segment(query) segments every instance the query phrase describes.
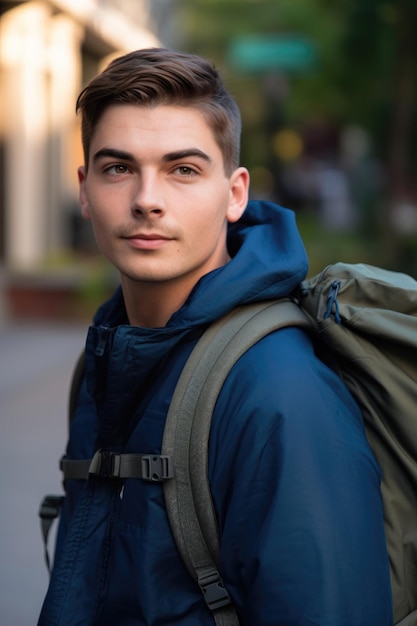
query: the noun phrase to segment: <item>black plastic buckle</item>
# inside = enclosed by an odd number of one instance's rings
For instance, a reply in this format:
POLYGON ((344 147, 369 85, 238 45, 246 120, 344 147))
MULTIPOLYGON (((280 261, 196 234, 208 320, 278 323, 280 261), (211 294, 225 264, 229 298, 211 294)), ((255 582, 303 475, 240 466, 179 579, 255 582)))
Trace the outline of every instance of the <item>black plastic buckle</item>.
POLYGON ((120 474, 120 455, 110 451, 106 451, 98 450, 94 455, 89 468, 89 473, 90 473, 103 478, 117 478, 120 474))
POLYGON ((39 517, 44 520, 52 520, 57 518, 65 498, 64 496, 59 496, 49 495, 44 497, 39 509, 39 517))
POLYGON ((172 457, 168 455, 143 455, 141 459, 142 479, 154 482, 161 482, 174 476, 174 471, 172 457))
POLYGON ((117 455, 115 453, 107 451, 101 451, 100 476, 111 478, 117 476, 116 468, 117 462, 116 464, 116 459, 117 455))
POLYGON ((231 604, 231 599, 224 585, 219 573, 216 569, 212 569, 212 571, 207 574, 199 575, 198 582, 203 594, 204 599, 209 609, 213 611, 226 605, 231 604))

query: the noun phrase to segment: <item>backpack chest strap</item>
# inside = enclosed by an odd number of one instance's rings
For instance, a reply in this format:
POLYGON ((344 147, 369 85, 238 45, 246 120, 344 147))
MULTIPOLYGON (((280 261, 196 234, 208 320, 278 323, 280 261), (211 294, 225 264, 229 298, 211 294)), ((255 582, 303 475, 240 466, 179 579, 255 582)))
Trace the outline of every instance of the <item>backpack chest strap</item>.
POLYGON ((141 454, 120 454, 109 451, 99 450, 94 454, 93 459, 73 460, 64 457, 60 459, 60 468, 63 473, 64 479, 83 480, 87 479, 90 474, 101 478, 118 478, 122 479, 133 478, 145 480, 153 482, 161 482, 169 479, 174 476, 174 467, 171 455, 141 454))

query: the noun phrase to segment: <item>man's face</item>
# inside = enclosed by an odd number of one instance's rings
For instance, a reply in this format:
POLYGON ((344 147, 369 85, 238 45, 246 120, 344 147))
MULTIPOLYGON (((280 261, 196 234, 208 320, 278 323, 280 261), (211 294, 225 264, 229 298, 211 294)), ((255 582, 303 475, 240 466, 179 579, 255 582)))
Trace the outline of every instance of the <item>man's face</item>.
POLYGON ((91 219, 97 243, 102 252, 121 273, 122 283, 162 283, 166 281, 179 281, 179 285, 189 284, 191 288, 201 276, 227 262, 226 237, 227 221, 236 221, 242 214, 247 202, 248 174, 244 168, 239 168, 228 178, 225 174, 222 154, 209 127, 200 112, 193 108, 169 106, 148 107, 132 105, 112 105, 104 112, 94 132, 91 143, 88 169, 79 168, 80 200, 83 217, 91 219))

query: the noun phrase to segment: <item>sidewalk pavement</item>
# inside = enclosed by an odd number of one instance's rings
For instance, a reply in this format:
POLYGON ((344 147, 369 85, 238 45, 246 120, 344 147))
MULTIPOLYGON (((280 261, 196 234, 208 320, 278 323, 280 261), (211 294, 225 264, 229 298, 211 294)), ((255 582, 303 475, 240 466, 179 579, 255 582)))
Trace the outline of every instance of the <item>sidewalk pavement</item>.
MULTIPOLYGON (((75 325, 45 322, 11 324, 0 320, 0 499, 1 503, 0 512, 0 626, 35 626, 49 581, 45 564, 38 512, 40 502, 45 494, 62 494, 61 478, 57 463, 65 448, 67 429, 67 406, 69 383, 75 361, 84 345, 87 325, 75 325)), ((53 535, 50 547, 53 553, 53 535)))

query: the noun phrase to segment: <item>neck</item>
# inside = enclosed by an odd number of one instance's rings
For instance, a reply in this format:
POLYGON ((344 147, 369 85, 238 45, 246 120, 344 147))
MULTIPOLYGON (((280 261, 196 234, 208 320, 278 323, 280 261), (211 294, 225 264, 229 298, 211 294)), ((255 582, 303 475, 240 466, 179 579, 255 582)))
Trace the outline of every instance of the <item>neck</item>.
POLYGON ((149 328, 164 328, 172 315, 182 307, 195 285, 202 276, 211 271, 228 263, 230 258, 225 248, 203 266, 171 279, 156 281, 144 281, 134 280, 125 275, 121 275, 121 282, 127 315, 131 325, 149 328))
POLYGON ((183 283, 180 288, 175 281, 163 283, 138 283, 122 277, 122 289, 128 318, 131 325, 149 328, 160 328, 165 326, 170 318, 185 302, 195 283, 185 286, 183 283))

